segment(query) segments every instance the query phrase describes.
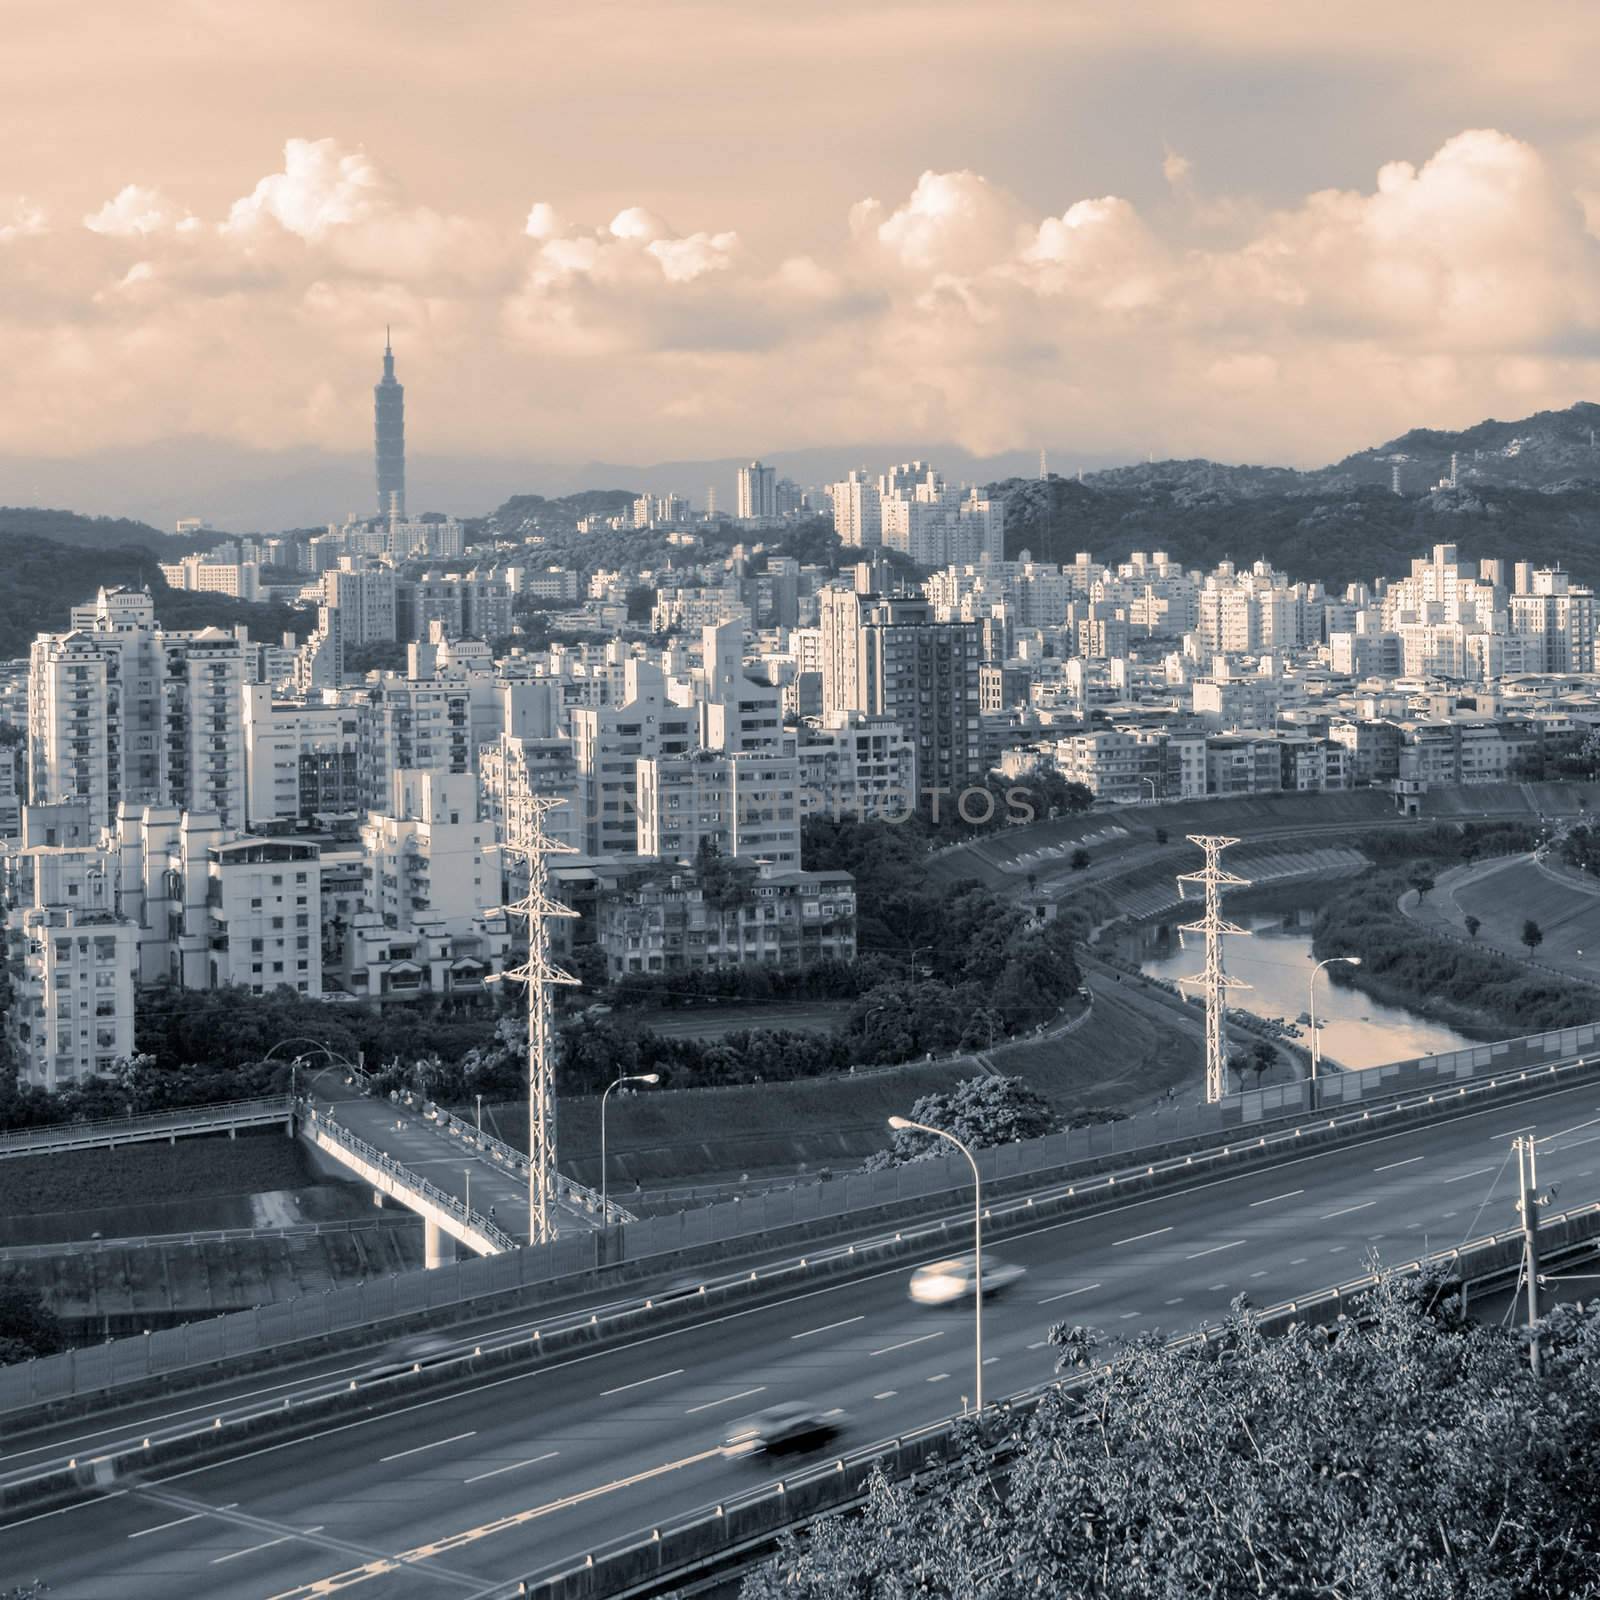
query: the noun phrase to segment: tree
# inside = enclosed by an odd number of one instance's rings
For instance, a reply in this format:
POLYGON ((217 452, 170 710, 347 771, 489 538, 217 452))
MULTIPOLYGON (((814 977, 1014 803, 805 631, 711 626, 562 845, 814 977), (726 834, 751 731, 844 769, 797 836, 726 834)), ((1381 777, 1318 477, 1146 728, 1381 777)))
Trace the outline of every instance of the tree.
POLYGON ((1091 857, 1087 849, 1080 847, 1075 849, 1070 859, 1070 865, 1073 871, 1081 871, 1087 868, 1090 864, 1091 857))
POLYGON ((1600 1459, 1591 1447, 1600 1425, 1600 1310, 1565 1307, 1546 1321, 1546 1376, 1534 1379, 1518 1336, 1465 1321, 1435 1283, 1388 1281, 1363 1302, 1361 1317, 1268 1338, 1239 1302, 1207 1346, 1173 1350, 1152 1334, 1113 1351, 1089 1328, 1058 1326, 1051 1331, 1061 1370, 1084 1374, 1079 1388, 1049 1392, 1031 1415, 992 1418, 984 1443, 1006 1446, 1006 1472, 996 1475, 974 1427, 948 1467, 913 1486, 874 1481, 859 1515, 831 1518, 783 1541, 778 1558, 746 1579, 742 1600, 903 1600, 1010 1600, 1017 1596, 1092 1596, 1099 1600, 1195 1595, 1234 1600, 1270 1595, 1513 1600, 1521 1595, 1594 1594, 1600 1582, 1600 1459))
POLYGON ((1168 830, 1164 827, 1158 827, 1155 831, 1155 840, 1158 845, 1164 845, 1168 843, 1170 835, 1168 830))
MULTIPOLYGON (((919 1098, 913 1106, 909 1119, 946 1131, 974 1149, 1043 1136, 1054 1128, 1055 1118, 1047 1102, 1021 1078, 981 1076, 961 1081, 948 1094, 938 1093, 919 1098)), ((947 1142, 913 1130, 896 1131, 892 1148, 868 1159, 867 1168, 878 1169, 936 1157, 950 1150, 947 1142)))
POLYGON ((1435 879, 1424 871, 1413 871, 1409 878, 1410 885, 1416 890, 1419 901, 1426 898, 1427 894, 1435 887, 1435 879))
POLYGON ((59 1321, 46 1306, 39 1291, 15 1269, 0 1274, 0 1366, 58 1352, 66 1347, 67 1340, 59 1321))
POLYGON ((1525 920, 1521 935, 1521 942, 1527 947, 1530 956, 1543 941, 1544 935, 1537 921, 1532 918, 1525 920))
POLYGON ((1463 921, 1470 938, 1476 939, 1481 926, 1481 921, 1476 915, 1468 914, 1463 921))

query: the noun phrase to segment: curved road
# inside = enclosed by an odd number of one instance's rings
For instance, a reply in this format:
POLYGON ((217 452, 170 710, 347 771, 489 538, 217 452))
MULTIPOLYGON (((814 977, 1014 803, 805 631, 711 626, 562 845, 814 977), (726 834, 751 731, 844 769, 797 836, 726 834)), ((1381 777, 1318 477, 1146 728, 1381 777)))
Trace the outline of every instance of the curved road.
MULTIPOLYGON (((845 1439, 859 1445, 959 1411, 972 1386, 971 1312, 922 1310, 907 1300, 907 1263, 889 1270, 537 1370, 492 1377, 465 1393, 435 1398, 0 1528, 6 1581, 45 1580, 51 1600, 134 1600, 190 1593, 211 1600, 298 1600, 343 1593, 360 1599, 501 1594, 514 1579, 567 1563, 620 1537, 758 1489, 774 1471, 760 1462, 723 1460, 717 1447, 730 1420, 776 1401, 803 1399, 841 1409, 845 1439)), ((1111 1337, 1217 1319, 1240 1292, 1263 1304, 1361 1274, 1372 1250, 1393 1262, 1513 1223, 1512 1132, 1575 1130, 1546 1147, 1541 1175, 1564 1182, 1563 1203, 1600 1194, 1600 1085, 1589 1084, 1118 1205, 996 1242, 995 1254, 1028 1267, 1028 1276, 985 1314, 986 1390, 992 1398, 1047 1378, 1053 1367, 1046 1331, 1056 1320, 1094 1324, 1111 1337)), ((7 1446, 0 1473, 20 1460, 7 1446)))

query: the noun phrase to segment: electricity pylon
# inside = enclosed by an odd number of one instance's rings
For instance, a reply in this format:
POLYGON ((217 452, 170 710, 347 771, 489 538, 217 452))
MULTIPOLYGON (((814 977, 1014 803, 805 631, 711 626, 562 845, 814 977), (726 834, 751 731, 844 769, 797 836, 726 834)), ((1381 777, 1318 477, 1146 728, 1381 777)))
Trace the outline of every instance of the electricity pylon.
POLYGON ((1179 981, 1200 986, 1205 997, 1206 1097, 1209 1104, 1219 1101, 1228 1093, 1225 1014, 1227 992, 1251 987, 1246 982, 1228 977, 1224 969, 1223 938, 1227 935, 1247 935, 1249 931, 1223 919, 1221 912, 1221 891, 1226 887, 1249 886, 1249 882, 1220 866, 1221 851, 1239 842, 1235 837, 1191 835, 1189 841, 1205 851, 1206 865, 1201 871, 1179 875, 1180 895, 1183 883, 1201 884, 1205 889, 1204 914, 1199 922, 1180 926, 1180 932, 1203 933, 1206 937, 1206 960, 1202 973, 1179 981))
POLYGON ((553 1218, 556 1184, 556 1104, 554 1094, 554 1059, 550 995, 551 985, 578 985, 578 980, 550 960, 548 918, 574 918, 579 914, 549 895, 548 855, 575 852, 574 847, 548 837, 544 829, 544 818, 565 800, 531 794, 520 801, 525 823, 505 848, 525 857, 529 866, 526 897, 506 908, 511 914, 526 918, 528 926, 528 953, 525 965, 506 973, 505 977, 526 983, 528 1010, 529 1172, 529 1243, 548 1243, 556 1234, 553 1218))

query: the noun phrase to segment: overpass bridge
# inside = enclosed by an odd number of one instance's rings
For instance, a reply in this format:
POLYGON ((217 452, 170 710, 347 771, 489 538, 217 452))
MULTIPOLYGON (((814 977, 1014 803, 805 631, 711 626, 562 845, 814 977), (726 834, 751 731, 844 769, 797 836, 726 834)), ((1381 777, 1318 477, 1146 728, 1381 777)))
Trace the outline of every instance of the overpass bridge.
MULTIPOLYGON (((25 1129, 0 1135, 0 1159, 47 1155, 224 1134, 279 1125, 367 1183, 380 1201, 392 1200, 423 1219, 425 1265, 439 1267, 460 1246, 477 1255, 491 1255, 527 1244, 528 1156, 436 1106, 414 1107, 371 1094, 360 1081, 346 1081, 331 1070, 313 1077, 306 1095, 275 1095, 143 1115, 25 1129)), ((561 1177, 557 1182, 561 1227, 567 1233, 587 1233, 598 1225, 600 1199, 583 1186, 561 1177)), ((613 1220, 633 1220, 629 1215, 612 1206, 613 1220)))

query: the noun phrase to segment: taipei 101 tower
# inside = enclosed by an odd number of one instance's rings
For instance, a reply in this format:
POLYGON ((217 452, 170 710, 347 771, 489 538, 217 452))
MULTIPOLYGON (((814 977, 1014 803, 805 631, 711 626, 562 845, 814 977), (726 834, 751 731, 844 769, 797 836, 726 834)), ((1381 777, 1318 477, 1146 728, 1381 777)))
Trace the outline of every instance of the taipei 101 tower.
POLYGON ((375 387, 375 453, 378 508, 380 516, 405 515, 404 389, 394 376, 394 359, 387 328, 383 361, 383 377, 375 387))

